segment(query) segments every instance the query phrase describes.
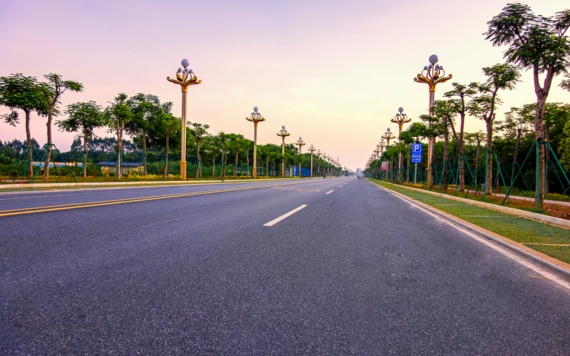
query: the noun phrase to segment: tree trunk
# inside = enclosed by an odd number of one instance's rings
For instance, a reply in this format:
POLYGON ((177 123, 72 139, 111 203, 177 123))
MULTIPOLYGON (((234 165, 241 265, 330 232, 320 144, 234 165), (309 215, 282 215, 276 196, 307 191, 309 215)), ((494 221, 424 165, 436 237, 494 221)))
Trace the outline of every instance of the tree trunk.
POLYGON ((197 167, 197 171, 196 178, 200 178, 201 176, 201 159, 200 150, 201 142, 200 138, 197 138, 197 162, 198 160, 197 167))
POLYGON ((30 128, 30 111, 25 111, 26 117, 26 135, 28 151, 28 156, 27 160, 28 164, 27 171, 27 175, 31 177, 33 176, 33 168, 32 163, 33 157, 33 153, 31 137, 30 128))
POLYGON ((83 160, 82 173, 82 177, 86 178, 86 170, 87 152, 87 134, 85 129, 83 137, 84 141, 83 154, 83 160))
POLYGON ((447 191, 447 176, 448 154, 448 148, 449 142, 448 131, 448 127, 446 124, 444 132, 444 142, 443 159, 442 178, 441 183, 442 181, 443 192, 446 193, 447 191))
POLYGON ((247 176, 249 177, 250 174, 249 169, 249 147, 247 150, 246 162, 247 168, 247 176))
POLYGON ((409 185, 410 181, 410 176, 411 158, 411 144, 410 144, 408 149, 409 149, 408 153, 409 153, 408 157, 407 168, 407 174, 406 181, 409 185))
POLYGON ((168 174, 168 170, 169 172, 168 165, 169 147, 169 132, 166 132, 165 135, 166 135, 165 146, 165 160, 164 175, 164 179, 168 174))
MULTIPOLYGON (((546 103, 547 99, 554 75, 554 69, 552 65, 548 68, 544 82, 544 86, 543 89, 540 85, 539 77, 540 69, 536 64, 533 71, 533 76, 536 98, 537 96, 537 108, 535 118, 535 133, 537 142, 544 142, 544 130, 543 123, 546 103)), ((539 167, 537 167, 539 176, 536 183, 535 203, 544 204, 545 170, 545 149, 544 145, 539 144, 539 167)))
POLYGON ((500 157, 497 157, 498 165, 496 177, 495 190, 496 192, 500 192, 499 184, 500 168, 500 157))
MULTIPOLYGON (((544 177, 545 182, 544 187, 544 194, 545 198, 548 193, 549 193, 548 164, 550 161, 550 151, 547 145, 542 145, 544 146, 545 156, 545 169, 544 173, 545 179, 544 177)), ((549 140, 549 126, 547 122, 545 129, 545 141, 548 142, 549 140)))
POLYGON ((221 161, 220 161, 222 166, 221 167, 221 176, 224 177, 225 175, 225 169, 226 171, 225 164, 225 144, 226 143, 222 142, 222 152, 221 161))
POLYGON ((124 122, 121 122, 121 121, 117 115, 116 118, 117 140, 117 145, 116 150, 117 148, 116 168, 116 172, 115 172, 117 180, 120 180, 122 177, 122 141, 124 126, 124 122))
POLYGON ((147 165, 146 148, 146 130, 143 130, 143 167, 144 176, 147 176, 147 165))
POLYGON ((516 174, 516 166, 520 141, 521 133, 521 128, 518 128, 517 132, 517 136, 515 142, 514 152, 513 157, 513 163, 511 175, 511 185, 514 185, 514 181, 516 174))
POLYGON ((236 152, 234 173, 234 179, 237 179, 237 167, 238 161, 239 149, 237 149, 236 152))
POLYGON ((477 143, 476 158, 475 174, 474 178, 475 182, 476 185, 477 183, 477 177, 479 165, 479 160, 480 146, 480 142, 478 139, 477 143))
MULTIPOLYGON (((544 203, 544 194, 545 178, 544 174, 545 170, 545 154, 544 145, 539 144, 539 166, 537 167, 538 171, 538 179, 536 180, 535 199, 539 200, 540 205, 544 203)), ((539 98, 537 106, 537 113, 535 119, 535 131, 536 139, 537 143, 544 141, 544 135, 543 120, 545 108, 546 100, 546 96, 539 98)))
POLYGON ((44 180, 48 181, 49 177, 49 169, 51 154, 52 135, 51 134, 51 126, 53 115, 53 111, 55 104, 54 102, 54 105, 50 105, 49 110, 47 124, 46 123, 47 129, 47 152, 45 157, 44 166, 44 180))
POLYGON ((486 160, 487 164, 486 170, 485 191, 488 194, 492 194, 492 179, 493 181, 492 170, 493 164, 492 155, 493 145, 492 147, 493 129, 493 121, 494 117, 491 117, 486 120, 487 126, 487 145, 486 143, 487 156, 486 160))
MULTIPOLYGON (((460 130, 458 144, 457 148, 459 157, 459 191, 464 193, 465 187, 465 172, 464 165, 465 167, 464 156, 464 134, 465 116, 464 109, 461 116, 460 130)), ((464 99, 462 102, 464 103, 464 99)), ((464 108, 464 104, 463 107, 464 108)))

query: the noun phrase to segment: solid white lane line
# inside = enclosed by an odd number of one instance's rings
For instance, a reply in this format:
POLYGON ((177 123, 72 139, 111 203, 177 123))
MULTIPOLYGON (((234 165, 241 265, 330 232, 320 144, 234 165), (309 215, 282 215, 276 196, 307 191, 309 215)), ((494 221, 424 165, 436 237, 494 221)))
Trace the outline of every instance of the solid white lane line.
POLYGON ((332 190, 326 193, 324 194, 329 194, 333 192, 335 190, 332 190))
POLYGON ((297 212, 306 207, 308 205, 303 205, 299 207, 277 218, 263 225, 264 226, 272 226, 297 212))

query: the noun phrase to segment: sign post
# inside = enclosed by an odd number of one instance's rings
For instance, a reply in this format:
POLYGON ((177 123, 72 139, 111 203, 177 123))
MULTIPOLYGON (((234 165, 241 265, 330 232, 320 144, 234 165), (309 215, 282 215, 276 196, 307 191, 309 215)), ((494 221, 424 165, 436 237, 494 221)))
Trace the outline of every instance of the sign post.
POLYGON ((417 165, 418 163, 422 163, 422 149, 423 145, 420 143, 413 143, 412 146, 412 152, 411 163, 415 163, 414 184, 417 184, 417 165))

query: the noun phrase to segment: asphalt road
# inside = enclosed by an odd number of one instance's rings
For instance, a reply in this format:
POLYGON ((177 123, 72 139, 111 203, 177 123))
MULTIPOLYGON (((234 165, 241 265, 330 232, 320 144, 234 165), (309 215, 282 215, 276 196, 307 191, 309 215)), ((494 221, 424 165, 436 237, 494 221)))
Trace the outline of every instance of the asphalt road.
POLYGON ((353 355, 566 355, 570 354, 570 294, 568 290, 367 181, 349 177, 299 182, 255 183, 0 195, 0 354, 5 355, 353 355), (298 208, 295 213, 275 223, 275 219, 298 208), (2 216, 8 210, 16 214, 2 216))

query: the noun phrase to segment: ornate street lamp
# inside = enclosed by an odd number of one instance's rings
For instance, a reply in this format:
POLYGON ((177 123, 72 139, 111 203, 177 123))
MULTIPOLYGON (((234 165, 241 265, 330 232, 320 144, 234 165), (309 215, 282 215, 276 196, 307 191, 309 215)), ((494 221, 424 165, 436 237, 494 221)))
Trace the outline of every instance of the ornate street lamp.
POLYGON ((318 149, 316 155, 317 153, 318 160, 317 158, 318 173, 320 173, 320 157, 323 153, 320 152, 320 149, 318 149))
MULTIPOLYGON (((428 84, 429 88, 429 117, 433 116, 432 109, 434 104, 436 87, 437 84, 446 82, 453 77, 451 74, 445 78, 445 72, 442 65, 436 64, 438 61, 437 55, 431 55, 429 58, 430 66, 424 66, 423 71, 414 78, 415 82, 428 84)), ((428 144, 428 170, 431 170, 431 162, 433 157, 433 152, 435 144, 435 139, 430 137, 428 144)), ((431 177, 431 171, 429 172, 427 185, 429 188, 431 177)), ((429 124, 429 128, 431 128, 431 121, 429 124)))
POLYGON ((311 153, 311 164, 310 177, 313 178, 313 155, 316 150, 312 144, 311 145, 309 149, 308 149, 311 153))
POLYGON ((384 139, 386 139, 387 143, 385 147, 388 148, 386 147, 390 146, 390 140, 396 137, 391 133, 390 128, 387 128, 387 130, 384 135, 385 136, 380 136, 384 139))
POLYGON ((182 92, 182 106, 181 141, 181 152, 180 175, 181 179, 186 179, 186 119, 187 97, 187 88, 192 85, 199 84, 203 81, 198 79, 190 68, 186 68, 190 65, 188 59, 184 59, 180 62, 185 69, 179 68, 176 74, 176 79, 167 78, 167 80, 181 86, 182 92))
POLYGON ((257 178, 257 162, 256 158, 257 144, 257 131, 258 123, 261 122, 266 121, 266 119, 262 117, 261 113, 258 112, 258 108, 257 106, 253 108, 254 112, 252 112, 250 116, 245 119, 247 120, 254 123, 254 137, 253 160, 253 179, 257 178))
MULTIPOLYGON (((399 135, 398 137, 400 143, 401 141, 400 136, 402 132, 403 126, 406 123, 411 122, 411 119, 407 117, 407 115, 402 111, 404 111, 403 107, 401 107, 397 110, 399 111, 393 119, 391 119, 391 122, 397 123, 399 127, 399 135)), ((402 162, 402 152, 400 152, 399 155, 399 179, 401 178, 402 162)))
POLYGON ((285 126, 283 125, 281 130, 276 135, 282 137, 282 177, 285 177, 285 160, 284 151, 285 141, 285 137, 290 136, 290 135, 285 128, 285 126))
POLYGON ((306 144, 302 139, 300 136, 299 139, 296 143, 297 146, 299 146, 299 154, 300 158, 299 165, 299 177, 301 177, 301 152, 302 146, 306 144))
POLYGON ((380 148, 380 156, 383 152, 383 150, 386 145, 384 140, 383 137, 377 146, 377 148, 380 148))
POLYGON ((381 149, 377 148, 373 151, 375 153, 376 157, 376 159, 379 159, 380 150, 381 149))

